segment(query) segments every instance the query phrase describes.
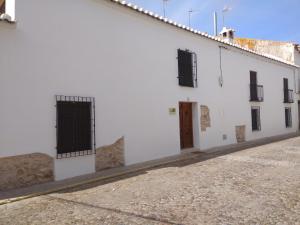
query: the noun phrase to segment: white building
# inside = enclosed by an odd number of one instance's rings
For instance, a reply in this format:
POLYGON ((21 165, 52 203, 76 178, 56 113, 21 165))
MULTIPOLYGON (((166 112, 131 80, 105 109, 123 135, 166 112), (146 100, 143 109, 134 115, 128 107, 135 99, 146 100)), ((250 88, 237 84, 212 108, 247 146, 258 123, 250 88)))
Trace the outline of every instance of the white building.
MULTIPOLYGON (((206 151, 213 147, 229 145, 268 137, 295 133, 298 129, 298 107, 295 93, 298 68, 294 63, 261 54, 194 30, 117 0, 99 0, 95 1, 77 0, 49 1, 27 0, 16 2, 16 18, 12 7, 7 9, 0 22, 0 175, 0 189, 14 188, 54 180, 58 180, 89 173, 116 166, 128 165, 178 154, 184 149, 194 148, 206 151), (250 88, 252 93, 250 100, 250 88)), ((14 6, 14 0, 6 0, 6 6, 14 6)))

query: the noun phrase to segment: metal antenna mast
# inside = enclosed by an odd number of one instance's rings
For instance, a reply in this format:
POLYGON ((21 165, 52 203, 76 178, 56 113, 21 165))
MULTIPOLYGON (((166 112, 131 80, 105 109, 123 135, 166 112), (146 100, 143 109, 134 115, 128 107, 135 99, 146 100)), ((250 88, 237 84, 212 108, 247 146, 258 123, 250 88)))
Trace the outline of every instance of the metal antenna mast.
POLYGON ((191 17, 193 13, 198 13, 201 11, 197 10, 190 9, 188 12, 189 20, 189 27, 191 27, 191 17))
POLYGON ((163 11, 164 19, 166 16, 166 8, 167 2, 170 0, 163 0, 163 11))

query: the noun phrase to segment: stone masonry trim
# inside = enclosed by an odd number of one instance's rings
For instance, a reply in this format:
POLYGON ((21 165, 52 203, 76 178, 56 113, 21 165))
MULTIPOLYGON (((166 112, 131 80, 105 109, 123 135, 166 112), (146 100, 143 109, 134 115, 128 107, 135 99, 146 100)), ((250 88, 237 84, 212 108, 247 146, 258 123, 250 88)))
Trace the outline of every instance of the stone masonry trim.
POLYGON ((0 158, 0 191, 24 187, 42 183, 54 181, 54 162, 53 158, 45 154, 41 153, 31 153, 33 154, 28 154, 8 157, 0 158))
POLYGON ((96 149, 95 166, 96 171, 100 171, 106 169, 124 166, 124 137, 118 139, 114 144, 106 146, 101 147, 96 149))
POLYGON ((204 105, 201 105, 200 107, 201 115, 200 119, 201 121, 201 131, 207 131, 205 130, 209 127, 211 127, 211 122, 209 110, 208 106, 204 105))

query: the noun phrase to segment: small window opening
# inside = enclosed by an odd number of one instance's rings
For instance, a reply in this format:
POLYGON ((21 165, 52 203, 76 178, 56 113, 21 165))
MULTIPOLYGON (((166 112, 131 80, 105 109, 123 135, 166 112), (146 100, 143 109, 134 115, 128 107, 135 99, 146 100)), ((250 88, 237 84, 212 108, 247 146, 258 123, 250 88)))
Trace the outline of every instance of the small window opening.
POLYGON ((252 125, 252 131, 259 131, 261 130, 260 115, 260 108, 258 107, 252 107, 251 109, 252 125))
POLYGON ((86 97, 64 96, 56 96, 56 103, 57 125, 56 124, 57 132, 57 158, 64 158, 80 156, 93 154, 95 151, 95 123, 94 98, 86 97))
POLYGON ((291 109, 290 107, 286 107, 285 110, 285 120, 286 128, 292 127, 292 118, 291 109))

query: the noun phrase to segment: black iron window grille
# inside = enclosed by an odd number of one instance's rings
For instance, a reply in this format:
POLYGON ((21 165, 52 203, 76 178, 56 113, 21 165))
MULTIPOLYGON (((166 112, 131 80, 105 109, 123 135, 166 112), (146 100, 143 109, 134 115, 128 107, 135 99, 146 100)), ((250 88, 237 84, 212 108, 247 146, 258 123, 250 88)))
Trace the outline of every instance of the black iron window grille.
POLYGON ((178 76, 179 84, 180 86, 193 87, 197 87, 197 54, 188 50, 182 50, 178 49, 178 58, 177 56, 178 62, 178 76))
POLYGON ((56 125, 57 147, 57 159, 81 156, 95 154, 95 148, 96 144, 95 139, 95 99, 92 97, 66 96, 60 95, 56 95, 56 125))
POLYGON ((252 123, 252 131, 260 131, 261 129, 260 114, 260 107, 251 107, 251 111, 252 123))
POLYGON ((285 120, 286 128, 292 127, 292 116, 291 109, 290 107, 286 107, 285 110, 285 120))
POLYGON ((286 78, 283 79, 284 96, 284 103, 293 103, 294 101, 294 95, 293 90, 289 89, 288 86, 289 86, 288 83, 288 79, 286 78))

